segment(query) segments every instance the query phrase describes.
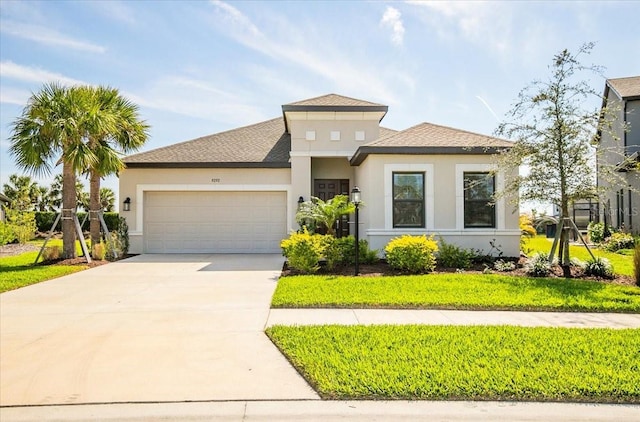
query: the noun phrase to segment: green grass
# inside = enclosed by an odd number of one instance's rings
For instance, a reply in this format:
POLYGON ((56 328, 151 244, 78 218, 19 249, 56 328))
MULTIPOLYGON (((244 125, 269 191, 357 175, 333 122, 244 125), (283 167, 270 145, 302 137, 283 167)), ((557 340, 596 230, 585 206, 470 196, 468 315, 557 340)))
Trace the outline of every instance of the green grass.
MULTIPOLYGON (((49 265, 38 264, 34 266, 34 262, 38 254, 37 250, 19 255, 0 258, 0 293, 48 280, 83 270, 89 266, 49 265)), ((52 240, 46 245, 61 245, 61 240, 52 240)), ((40 246, 42 241, 32 243, 40 246)))
POLYGON ((589 281, 552 278, 534 278, 496 274, 445 273, 411 276, 352 277, 344 276, 325 276, 313 275, 284 277, 279 279, 277 288, 272 300, 272 308, 298 307, 381 308, 467 309, 480 310, 526 310, 616 312, 640 313, 640 288, 589 281))
POLYGON ((317 326, 296 327, 275 326, 268 329, 266 333, 324 399, 415 399, 446 400, 517 400, 640 403, 640 330, 499 327, 491 326, 317 326))
MULTIPOLYGON (((615 274, 633 276, 634 272, 632 250, 630 254, 628 250, 623 250, 618 253, 609 252, 596 248, 590 248, 596 257, 603 257, 609 260, 613 266, 615 274)), ((549 254, 552 245, 553 239, 548 239, 544 236, 538 236, 528 240, 524 247, 530 248, 534 252, 541 251, 549 254)), ((586 248, 581 245, 570 245, 570 257, 576 257, 584 262, 592 258, 586 248)))

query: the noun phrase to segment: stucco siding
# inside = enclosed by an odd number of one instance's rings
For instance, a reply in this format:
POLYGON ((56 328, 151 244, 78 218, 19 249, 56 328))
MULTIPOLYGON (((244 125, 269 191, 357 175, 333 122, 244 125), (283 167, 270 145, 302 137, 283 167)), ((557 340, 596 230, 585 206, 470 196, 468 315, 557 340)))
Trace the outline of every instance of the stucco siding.
MULTIPOLYGON (((372 247, 381 250, 389 240, 402 234, 435 234, 454 244, 487 252, 491 249, 489 242, 495 239, 497 244, 501 244, 503 253, 507 256, 519 256, 519 231, 517 207, 511 204, 506 198, 499 201, 496 207, 496 227, 489 229, 464 229, 462 219, 464 214, 461 210, 463 204, 461 196, 463 171, 488 171, 491 167, 491 157, 483 155, 440 155, 424 156, 402 155, 371 155, 357 168, 355 184, 361 188, 364 205, 361 214, 362 227, 372 247), (391 176, 394 171, 413 171, 426 172, 425 189, 426 227, 422 229, 401 229, 392 227, 391 176)), ((504 182, 504 176, 498 175, 498 189, 504 182)))
POLYGON ((292 152, 335 152, 335 155, 340 155, 344 152, 350 155, 354 153, 358 147, 379 137, 379 127, 377 121, 363 120, 354 121, 332 120, 328 121, 308 120, 293 120, 290 124, 292 152), (356 141, 355 137, 357 131, 364 131, 365 139, 362 141, 356 141), (309 130, 315 132, 315 140, 307 140, 306 135, 309 130), (339 132, 339 140, 331 140, 331 132, 339 132))
POLYGON ((290 222, 294 221, 295 201, 291 194, 291 169, 226 169, 222 168, 190 169, 167 169, 149 168, 145 169, 136 168, 123 170, 120 175, 119 185, 120 199, 131 198, 131 211, 122 211, 121 215, 126 219, 130 235, 130 252, 135 253, 142 253, 144 249, 143 231, 144 227, 144 200, 146 192, 161 191, 172 191, 181 192, 188 191, 213 192, 217 191, 262 192, 285 192, 287 199, 287 212, 288 230, 292 227, 290 222))

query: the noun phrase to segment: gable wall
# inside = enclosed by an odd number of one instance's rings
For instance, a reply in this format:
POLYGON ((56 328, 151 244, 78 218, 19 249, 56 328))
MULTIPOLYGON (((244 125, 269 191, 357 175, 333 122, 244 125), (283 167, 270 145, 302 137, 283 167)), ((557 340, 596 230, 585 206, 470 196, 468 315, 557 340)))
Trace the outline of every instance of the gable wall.
POLYGON ((362 118, 363 113, 355 113, 361 116, 358 120, 345 120, 357 116, 350 116, 351 113, 306 113, 305 119, 290 120, 291 146, 292 152, 311 152, 314 156, 313 152, 328 153, 340 156, 352 155, 358 147, 379 137, 379 124, 377 120, 366 120, 362 118), (355 141, 356 131, 365 131, 365 137, 364 141, 355 141), (340 131, 340 141, 331 141, 331 131, 340 131), (315 140, 306 140, 306 131, 315 131, 315 140), (316 120, 321 118, 325 120, 316 120))

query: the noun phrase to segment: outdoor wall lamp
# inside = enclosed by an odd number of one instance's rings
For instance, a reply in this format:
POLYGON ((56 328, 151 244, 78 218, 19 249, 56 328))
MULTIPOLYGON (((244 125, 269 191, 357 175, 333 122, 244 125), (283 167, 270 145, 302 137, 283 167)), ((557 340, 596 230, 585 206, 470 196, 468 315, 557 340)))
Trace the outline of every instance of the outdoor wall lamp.
POLYGON ((127 197, 123 202, 123 211, 130 211, 131 200, 130 197, 127 197))
POLYGON ((358 187, 354 187, 351 192, 351 201, 355 206, 355 276, 359 275, 359 206, 361 203, 361 192, 358 187))
POLYGON ((298 202, 298 205, 301 205, 304 201, 304 200, 303 196, 300 196, 297 202, 298 202))

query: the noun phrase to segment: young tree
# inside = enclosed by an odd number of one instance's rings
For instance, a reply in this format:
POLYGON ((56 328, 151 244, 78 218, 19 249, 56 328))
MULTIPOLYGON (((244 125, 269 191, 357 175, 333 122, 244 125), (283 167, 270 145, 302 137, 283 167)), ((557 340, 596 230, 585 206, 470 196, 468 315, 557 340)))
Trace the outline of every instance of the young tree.
MULTIPOLYGON (((594 101, 593 109, 586 108, 587 100, 602 97, 578 76, 584 73, 600 75, 601 70, 598 66, 581 64, 580 59, 592 50, 593 42, 582 46, 575 54, 565 49, 554 56, 550 69, 550 74, 546 80, 537 80, 520 92, 516 103, 508 114, 507 120, 499 125, 496 133, 514 141, 514 147, 502 152, 498 159, 498 169, 509 174, 518 174, 518 167, 525 166, 529 171, 509 180, 500 194, 512 194, 524 201, 535 201, 554 204, 559 208, 561 221, 570 224, 569 206, 573 201, 593 197, 595 193, 595 167, 593 142, 598 128, 605 124, 597 107, 601 102, 594 101)), ((558 252, 558 260, 566 277, 570 277, 569 230, 561 230, 558 252)))

